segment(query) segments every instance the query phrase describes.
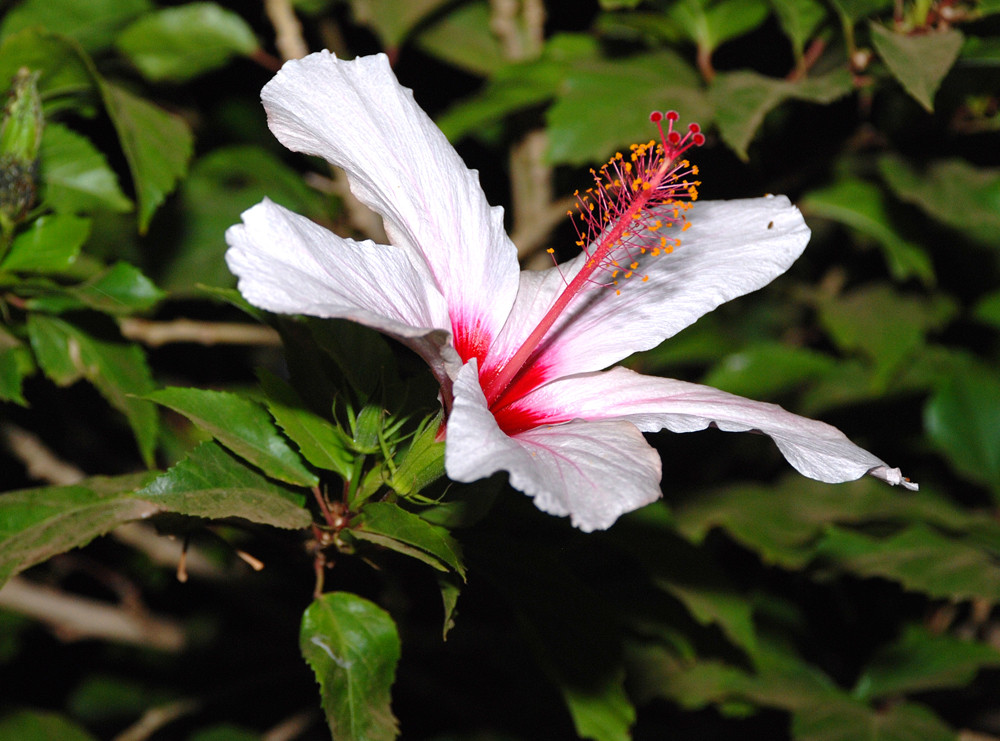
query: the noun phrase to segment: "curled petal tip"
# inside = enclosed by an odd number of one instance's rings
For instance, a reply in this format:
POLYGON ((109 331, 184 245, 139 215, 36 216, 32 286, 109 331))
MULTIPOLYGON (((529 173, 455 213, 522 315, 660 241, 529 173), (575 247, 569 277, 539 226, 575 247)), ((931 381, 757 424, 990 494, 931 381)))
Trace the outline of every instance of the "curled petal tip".
POLYGON ((901 485, 908 490, 915 491, 919 490, 919 484, 903 476, 899 468, 877 467, 868 472, 874 476, 883 480, 892 485, 901 485))

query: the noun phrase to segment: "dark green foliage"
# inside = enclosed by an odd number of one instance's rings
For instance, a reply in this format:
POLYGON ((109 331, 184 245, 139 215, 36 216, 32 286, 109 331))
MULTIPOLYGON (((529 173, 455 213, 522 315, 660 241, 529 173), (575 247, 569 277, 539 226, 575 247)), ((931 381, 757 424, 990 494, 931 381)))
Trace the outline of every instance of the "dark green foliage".
POLYGON ((766 440, 716 432, 650 438, 663 454, 663 501, 623 517, 609 532, 585 535, 536 510, 500 476, 465 486, 445 479, 436 385, 420 360, 373 331, 346 322, 270 316, 245 304, 224 262, 224 230, 264 196, 351 237, 383 239, 324 163, 289 154, 268 133, 258 95, 287 49, 261 3, 11 0, 0 9, 0 93, 13 86, 0 137, 4 200, 0 254, 0 581, 55 601, 33 609, 16 590, 0 590, 0 740, 134 738, 240 741, 271 731, 285 739, 392 740, 755 738, 802 741, 1000 739, 1000 517, 1000 130, 998 3, 864 0, 637 0, 489 2, 485 0, 300 0, 291 3, 310 49, 331 43, 342 56, 388 51, 397 73, 480 175, 491 202, 504 204, 514 239, 571 255, 563 200, 615 151, 656 136, 647 114, 672 108, 707 132, 708 145, 692 153, 706 199, 785 193, 800 206, 814 235, 801 261, 768 288, 723 307, 657 348, 628 359, 633 369, 702 382, 830 421, 922 485, 911 493, 869 479, 832 487, 789 473, 766 440), (100 627, 162 624, 185 636, 179 647, 123 647, 71 619, 97 604, 100 627))

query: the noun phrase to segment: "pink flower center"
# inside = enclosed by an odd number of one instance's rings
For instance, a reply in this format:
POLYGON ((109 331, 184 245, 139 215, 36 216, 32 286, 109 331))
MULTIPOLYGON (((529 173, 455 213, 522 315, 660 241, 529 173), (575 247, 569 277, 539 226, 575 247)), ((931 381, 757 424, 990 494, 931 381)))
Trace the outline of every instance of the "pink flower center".
POLYGON ((480 381, 491 409, 504 430, 510 432, 532 426, 528 420, 505 420, 503 409, 536 386, 543 375, 544 369, 534 367, 538 349, 545 336, 578 293, 591 288, 613 288, 620 296, 621 282, 633 278, 649 280, 640 268, 647 259, 670 253, 681 242, 678 237, 668 236, 667 229, 680 224, 680 232, 690 226, 683 214, 697 197, 698 182, 688 179, 699 171, 680 156, 691 147, 703 145, 705 138, 697 124, 692 123, 683 135, 672 128, 679 115, 672 111, 665 113, 655 112, 649 117, 659 130, 661 142, 632 145, 629 155, 618 153, 597 171, 591 170, 595 185, 583 193, 576 192, 575 209, 569 211, 578 236, 577 243, 589 257, 515 353, 501 366, 481 371, 480 381), (666 132, 661 124, 664 119, 668 122, 666 132))

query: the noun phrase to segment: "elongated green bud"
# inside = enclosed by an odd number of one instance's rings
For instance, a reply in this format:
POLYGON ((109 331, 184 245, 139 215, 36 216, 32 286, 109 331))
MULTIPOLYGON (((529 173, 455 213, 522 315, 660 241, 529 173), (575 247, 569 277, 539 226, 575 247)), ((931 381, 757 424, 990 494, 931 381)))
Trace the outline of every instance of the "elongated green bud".
POLYGON ((34 201, 37 172, 37 162, 44 124, 41 103, 37 88, 38 73, 22 68, 14 77, 7 99, 0 124, 0 217, 6 230, 23 219, 34 201))

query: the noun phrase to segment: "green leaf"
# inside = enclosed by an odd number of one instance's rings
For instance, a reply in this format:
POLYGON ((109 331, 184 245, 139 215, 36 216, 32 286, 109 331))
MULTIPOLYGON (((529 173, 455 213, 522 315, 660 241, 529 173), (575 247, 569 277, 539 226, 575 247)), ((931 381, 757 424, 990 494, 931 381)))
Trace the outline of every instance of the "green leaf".
POLYGON ((72 38, 89 51, 96 51, 107 47, 112 43, 118 30, 131 19, 147 11, 152 7, 149 0, 88 0, 84 3, 77 0, 25 0, 7 13, 0 30, 0 37, 6 37, 26 28, 41 27, 50 32, 72 38))
POLYGON ((625 672, 622 668, 618 673, 606 675, 603 682, 597 686, 583 686, 567 684, 562 687, 563 695, 573 720, 576 732, 580 738, 602 741, 628 741, 632 738, 630 729, 635 721, 635 709, 624 690, 625 672))
POLYGON ((663 50, 620 59, 575 64, 566 70, 556 101, 546 112, 547 127, 550 138, 548 156, 553 163, 590 164, 606 158, 618 148, 626 147, 633 142, 646 142, 658 134, 648 118, 651 111, 673 108, 681 113, 683 123, 710 118, 711 110, 696 73, 677 53, 663 50), (628 80, 627 92, 623 91, 622 80, 628 80))
POLYGON ((66 271, 76 260, 90 232, 91 220, 69 214, 52 214, 39 217, 25 230, 16 236, 7 255, 0 265, 0 269, 15 272, 44 273, 57 273, 66 271))
POLYGON ((805 45, 812 37, 817 28, 827 16, 826 6, 816 0, 771 0, 771 4, 783 31, 791 43, 794 55, 797 61, 801 60, 805 45))
POLYGON ((851 23, 855 23, 863 18, 873 15, 878 12, 892 7, 892 0, 829 0, 836 10, 851 23))
POLYGON ((86 545, 94 538, 108 532, 122 523, 151 516, 161 510, 154 504, 134 498, 133 491, 150 480, 150 473, 141 473, 115 477, 95 477, 72 486, 35 488, 6 492, 0 499, 0 586, 15 574, 60 553, 86 545))
POLYGON ((27 402, 22 393, 23 380, 35 372, 35 364, 32 354, 22 341, 0 326, 0 400, 7 401, 12 401, 23 406, 27 406, 27 402))
POLYGON ((170 387, 148 394, 146 398, 168 407, 190 419, 196 426, 210 434, 222 444, 263 471, 267 475, 298 486, 315 486, 319 480, 303 463, 299 456, 282 437, 268 413, 259 404, 232 393, 191 388, 170 387))
POLYGON ((701 380, 705 384, 740 395, 755 398, 772 398, 779 394, 802 386, 831 372, 837 365, 835 359, 825 354, 806 348, 769 342, 752 345, 743 350, 727 356, 701 380))
POLYGON ((924 410, 925 427, 929 437, 958 471, 974 480, 991 486, 996 494, 1000 497, 1000 437, 997 433, 1000 428, 1000 376, 992 369, 970 364, 959 372, 953 373, 931 397, 924 410))
POLYGON ((89 91, 93 88, 93 79, 89 60, 79 46, 68 39, 41 29, 29 28, 4 38, 0 48, 0 80, 9 81, 21 67, 43 72, 37 84, 39 91, 46 102, 58 96, 66 96, 89 91))
POLYGON ((873 183, 854 179, 844 179, 822 190, 810 192, 800 205, 806 213, 837 221, 875 240, 883 250, 888 265, 894 279, 900 282, 914 276, 928 286, 934 285, 935 279, 933 267, 927 252, 922 246, 909 241, 900 236, 889 215, 883 190, 873 183))
POLYGON ((769 12, 768 4, 762 0, 747 2, 743 0, 680 0, 669 7, 667 15, 699 48, 710 54, 722 43, 747 33, 763 23, 769 12))
POLYGON ((61 213, 91 212, 100 208, 104 208, 117 212, 132 211, 133 205, 120 189, 117 178, 104 157, 87 138, 58 123, 49 122, 44 131, 41 150, 41 177, 44 184, 44 203, 55 211, 61 213))
POLYGON ((314 672, 320 687, 322 705, 333 737, 339 741, 390 741, 396 738, 398 727, 390 706, 390 694, 400 653, 400 643, 395 624, 389 614, 374 604, 356 595, 344 592, 335 592, 323 595, 311 603, 304 614, 300 634, 300 646, 303 656, 314 672))
POLYGON ((927 332, 943 328, 958 310, 945 294, 935 294, 928 297, 904 294, 885 284, 870 284, 846 294, 822 300, 819 307, 819 319, 840 349, 849 352, 860 352, 868 356, 876 366, 875 382, 880 385, 888 383, 895 372, 923 346, 927 332))
POLYGON ((870 478, 834 486, 790 475, 774 486, 734 486, 708 491, 679 503, 674 510, 678 531, 697 544, 714 528, 722 528, 740 543, 758 553, 765 562, 799 570, 812 559, 818 541, 829 524, 858 525, 866 523, 925 523, 957 532, 963 532, 976 528, 979 520, 927 491, 908 492, 903 496, 883 483, 870 478))
POLYGON ((459 545, 445 529, 427 522, 417 515, 402 509, 398 505, 386 502, 369 502, 363 507, 359 516, 352 520, 349 526, 351 534, 356 538, 377 544, 417 558, 442 571, 452 569, 464 579, 466 573, 459 545))
POLYGON ((125 29, 117 39, 117 46, 148 80, 184 81, 222 66, 234 55, 250 55, 259 47, 252 28, 238 15, 212 2, 195 2, 157 11, 144 16, 125 29))
POLYGON ((166 296, 131 263, 119 262, 80 285, 62 289, 50 294, 30 299, 27 304, 31 310, 55 313, 88 308, 114 315, 127 315, 151 309, 166 296))
POLYGON ((359 23, 371 27, 379 36, 386 47, 395 48, 416 28, 421 21, 443 5, 448 0, 349 0, 355 20, 359 23))
POLYGON ((898 640, 878 651, 857 680, 853 694, 861 699, 891 698, 906 694, 946 688, 960 688, 970 683, 982 668, 1000 666, 1000 651, 990 645, 945 634, 936 634, 917 624, 910 624, 898 640))
POLYGON ((816 704, 801 709, 792 715, 792 733, 796 741, 885 741, 957 741, 957 735, 939 718, 924 706, 914 703, 903 703, 876 710, 860 703, 838 702, 816 704))
POLYGON ((154 405, 140 397, 150 392, 154 386, 144 353, 137 345, 121 343, 99 338, 62 319, 33 313, 28 316, 27 325, 31 344, 38 362, 47 376, 62 387, 84 378, 92 383, 110 404, 125 414, 136 438, 144 462, 151 466, 158 433, 158 418, 154 405))
POLYGON ((51 741, 55 739, 62 741, 96 741, 96 738, 82 727, 63 717, 51 712, 20 710, 0 719, 0 741, 51 741))
POLYGON ((682 603, 692 617, 701 625, 716 625, 734 644, 752 654, 756 649, 757 641, 750 602, 734 586, 709 553, 679 537, 673 519, 664 507, 649 507, 630 514, 617 524, 612 535, 621 539, 622 547, 637 556, 648 572, 653 583, 682 603))
POLYGON ((488 127, 511 113, 544 103, 556 96, 572 68, 582 65, 587 60, 597 59, 599 50, 593 38, 578 34, 557 34, 547 41, 541 59, 504 66, 496 70, 493 76, 478 94, 454 106, 437 119, 437 124, 449 139, 456 140, 479 129, 488 127))
POLYGON ((709 91, 709 97, 715 109, 715 119, 723 139, 741 159, 748 160, 748 146, 769 112, 788 99, 795 99, 813 103, 828 104, 853 91, 853 83, 849 72, 845 69, 838 69, 821 77, 809 77, 794 82, 765 76, 750 70, 743 70, 716 74, 709 91))
POLYGON ((446 642, 448 633, 454 626, 454 620, 456 612, 457 602, 461 592, 461 583, 457 580, 451 572, 438 575, 438 583, 441 593, 444 612, 444 616, 442 634, 442 640, 446 642))
POLYGON ((442 415, 438 413, 427 418, 415 434, 407 449, 397 460, 397 466, 388 483, 391 488, 403 497, 414 497, 427 486, 445 475, 444 462, 444 440, 436 440, 442 420, 442 415))
POLYGON ((973 311, 975 318, 994 327, 1000 328, 1000 289, 985 296, 978 301, 973 311))
POLYGON ((185 173, 193 150, 193 135, 187 124, 179 117, 169 113, 117 85, 101 81, 100 88, 106 109, 116 130, 131 173, 139 205, 138 220, 140 233, 145 233, 155 212, 185 173))
POLYGON ((77 287, 72 293, 88 307, 108 314, 125 315, 150 310, 167 295, 158 288, 134 266, 126 262, 117 262, 105 271, 77 287))
POLYGON ((965 37, 960 31, 953 29, 910 35, 895 33, 876 23, 870 22, 871 38, 874 47, 893 75, 910 95, 915 99, 929 112, 933 112, 933 98, 942 81, 958 57, 965 37))
POLYGON ((903 157, 889 155, 879 159, 879 170, 885 181, 898 197, 921 208, 928 216, 988 246, 997 247, 996 235, 1000 233, 1000 169, 977 167, 958 159, 939 160, 931 163, 923 172, 917 172, 903 157))
POLYGON ((289 529, 304 529, 310 526, 312 518, 308 510, 304 508, 304 497, 298 492, 270 481, 235 458, 220 446, 212 442, 205 442, 196 447, 181 461, 137 492, 136 496, 169 511, 185 515, 215 519, 237 517, 253 522, 289 529))
POLYGON ((260 372, 260 379, 266 395, 265 401, 272 416, 285 433, 298 447, 303 456, 314 466, 335 472, 345 480, 350 480, 354 472, 355 455, 348 446, 346 433, 331 422, 308 410, 302 400, 293 388, 272 373, 260 372))
POLYGON ((421 49, 462 69, 472 73, 485 76, 496 72, 509 63, 505 56, 499 39, 490 29, 490 6, 485 2, 464 3, 444 14, 430 26, 418 32, 416 42, 421 49))
POLYGON ((225 146, 196 159, 179 190, 176 218, 169 227, 175 231, 176 250, 162 256, 162 267, 157 275, 158 283, 175 294, 188 295, 194 292, 193 276, 197 276, 197 284, 228 287, 236 283, 224 260, 226 244, 222 236, 228 227, 239 222, 241 213, 266 197, 294 211, 319 220, 328 218, 324 200, 304 182, 299 173, 262 148, 253 146, 225 146))
POLYGON ((931 597, 957 600, 982 599, 993 603, 1000 601, 1000 571, 996 568, 994 556, 960 538, 948 537, 923 525, 913 525, 888 538, 874 538, 860 533, 831 527, 817 547, 817 555, 830 564, 865 577, 878 577, 898 582, 906 589, 926 594, 931 597))

